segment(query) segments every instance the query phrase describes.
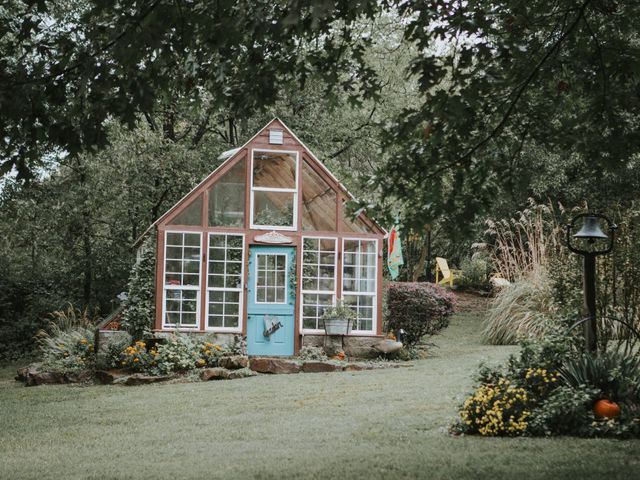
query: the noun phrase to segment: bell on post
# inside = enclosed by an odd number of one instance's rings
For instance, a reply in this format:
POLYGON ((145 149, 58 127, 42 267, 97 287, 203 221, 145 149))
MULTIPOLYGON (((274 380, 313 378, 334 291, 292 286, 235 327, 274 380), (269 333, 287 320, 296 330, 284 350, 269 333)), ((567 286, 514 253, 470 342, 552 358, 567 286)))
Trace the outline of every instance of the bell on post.
POLYGON ((572 237, 579 239, 585 239, 591 242, 593 242, 599 239, 607 239, 608 237, 601 229, 598 221, 598 217, 594 216, 586 216, 582 228, 572 237))

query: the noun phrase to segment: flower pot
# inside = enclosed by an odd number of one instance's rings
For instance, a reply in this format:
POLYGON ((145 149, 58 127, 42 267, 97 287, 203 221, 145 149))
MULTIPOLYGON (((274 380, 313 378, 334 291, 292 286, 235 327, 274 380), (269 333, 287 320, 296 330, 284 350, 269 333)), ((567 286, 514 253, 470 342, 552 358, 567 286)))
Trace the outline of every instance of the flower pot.
POLYGON ((332 319, 324 320, 324 325, 326 335, 348 335, 351 330, 351 321, 347 319, 335 318, 337 319, 332 319))

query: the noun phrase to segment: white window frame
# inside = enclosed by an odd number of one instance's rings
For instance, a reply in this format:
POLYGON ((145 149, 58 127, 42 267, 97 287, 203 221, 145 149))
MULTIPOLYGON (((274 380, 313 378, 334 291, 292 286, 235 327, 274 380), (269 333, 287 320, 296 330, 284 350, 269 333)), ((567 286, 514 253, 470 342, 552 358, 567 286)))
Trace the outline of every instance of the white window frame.
MULTIPOLYGON (((205 282, 206 295, 205 298, 206 303, 205 308, 204 327, 205 331, 212 332, 241 333, 243 325, 244 305, 245 266, 246 242, 245 233, 239 233, 225 232, 207 231, 207 256, 205 282), (209 269, 211 260, 209 256, 211 239, 211 235, 224 235, 225 237, 232 236, 242 237, 242 251, 241 270, 240 274, 241 282, 240 288, 214 287, 209 287, 209 269), (209 300, 211 291, 234 292, 239 292, 238 327, 209 327, 209 300)), ((225 281, 226 279, 226 261, 225 263, 225 281)), ((225 238, 225 244, 228 242, 225 238)))
POLYGON ((299 319, 300 331, 304 334, 325 334, 325 329, 310 329, 304 328, 303 308, 304 308, 303 302, 305 293, 313 295, 332 295, 332 306, 336 305, 337 292, 338 288, 337 278, 338 268, 338 247, 340 239, 338 237, 322 236, 302 236, 301 251, 301 263, 302 269, 300 277, 300 298, 299 319), (306 290, 303 288, 304 282, 304 243, 305 239, 323 240, 334 240, 334 287, 333 292, 318 290, 306 290))
POLYGON ((379 243, 378 239, 373 238, 353 237, 344 237, 342 240, 342 279, 341 292, 343 302, 345 296, 369 296, 373 298, 372 307, 372 330, 360 330, 352 329, 351 333, 363 336, 375 336, 377 331, 377 324, 378 320, 377 316, 378 304, 378 280, 379 270, 378 253, 379 243), (344 288, 345 274, 344 276, 345 263, 344 259, 345 253, 345 241, 370 241, 375 242, 375 259, 374 288, 372 293, 364 292, 345 292, 344 288))
MULTIPOLYGON (((200 324, 202 276, 202 258, 203 253, 202 249, 203 243, 202 238, 203 236, 201 231, 195 231, 175 230, 171 229, 164 232, 164 252, 162 270, 162 281, 163 285, 162 304, 162 330, 168 330, 187 331, 200 330, 200 324), (166 274, 167 248, 168 244, 167 239, 169 233, 192 234, 197 234, 200 238, 200 253, 198 261, 199 266, 198 279, 198 286, 176 286, 166 285, 166 274), (170 324, 166 322, 167 316, 166 306, 167 296, 167 290, 192 290, 197 292, 196 297, 196 322, 194 326, 189 326, 170 324)), ((184 243, 182 247, 184 250, 184 243)))
POLYGON ((251 149, 250 170, 250 188, 251 192, 250 197, 250 229, 264 229, 290 231, 296 231, 298 222, 298 203, 300 167, 300 156, 298 151, 294 150, 285 150, 263 149, 251 149), (253 183, 254 157, 256 152, 295 154, 296 162, 295 188, 282 188, 254 187, 253 183), (293 210, 292 219, 293 225, 289 226, 283 226, 261 225, 254 224, 254 192, 258 191, 266 192, 289 193, 293 193, 293 210))
MULTIPOLYGON (((254 303, 258 305, 287 305, 289 302, 289 255, 283 252, 256 252, 255 265, 254 298, 254 303), (285 279, 284 281, 285 293, 283 302, 262 302, 258 301, 258 279, 259 257, 262 256, 284 256, 285 260, 285 279)), ((278 288, 277 283, 274 287, 278 288)))

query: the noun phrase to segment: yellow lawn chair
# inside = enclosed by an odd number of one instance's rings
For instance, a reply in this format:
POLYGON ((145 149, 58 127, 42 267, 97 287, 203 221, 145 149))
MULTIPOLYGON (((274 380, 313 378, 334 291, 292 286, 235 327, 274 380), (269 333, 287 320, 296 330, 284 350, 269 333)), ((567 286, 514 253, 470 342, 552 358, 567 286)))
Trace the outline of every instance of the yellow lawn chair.
POLYGON ((454 273, 459 276, 459 271, 449 269, 449 267, 446 259, 441 257, 436 257, 436 269, 435 273, 436 277, 436 284, 443 285, 447 284, 451 287, 453 287, 454 273), (442 279, 438 279, 440 274, 442 274, 442 279))

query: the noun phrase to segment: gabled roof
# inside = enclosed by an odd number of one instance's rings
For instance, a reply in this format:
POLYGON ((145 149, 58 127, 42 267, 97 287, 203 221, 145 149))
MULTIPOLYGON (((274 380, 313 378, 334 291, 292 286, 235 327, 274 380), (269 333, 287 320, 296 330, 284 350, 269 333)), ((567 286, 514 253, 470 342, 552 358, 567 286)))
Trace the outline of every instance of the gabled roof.
MULTIPOLYGON (((224 160, 220 165, 162 215, 143 232, 134 243, 134 246, 138 246, 149 232, 157 225, 164 220, 188 197, 198 190, 223 168, 229 163, 234 161, 239 154, 258 136, 275 122, 279 122, 291 137, 302 146, 318 166, 331 178, 344 194, 346 194, 351 200, 355 200, 355 197, 315 155, 293 132, 281 119, 275 117, 260 129, 246 142, 242 146, 224 152, 218 156, 218 160, 224 160)), ((366 217, 386 235, 386 230, 382 227, 373 219, 366 217)))

